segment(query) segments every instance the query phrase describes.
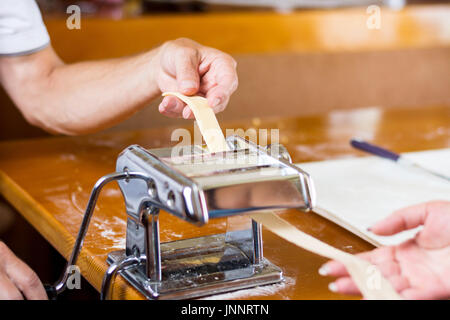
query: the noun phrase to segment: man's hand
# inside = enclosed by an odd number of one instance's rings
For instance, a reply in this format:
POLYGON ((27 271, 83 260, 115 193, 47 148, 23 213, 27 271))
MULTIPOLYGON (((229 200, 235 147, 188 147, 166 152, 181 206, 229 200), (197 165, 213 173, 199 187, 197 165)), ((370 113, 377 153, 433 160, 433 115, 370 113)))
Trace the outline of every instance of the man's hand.
POLYGON ((47 295, 43 286, 37 275, 25 263, 15 256, 13 252, 2 242, 0 240, 0 300, 21 300, 25 298, 29 300, 48 300, 47 295))
MULTIPOLYGON (((423 229, 412 239, 396 246, 378 248, 372 251, 360 254, 359 256, 375 264, 398 292, 406 299, 450 299, 450 202, 436 201, 409 207, 398 211, 378 223, 370 229, 373 233, 386 236, 394 234, 423 225, 423 229)), ((338 262, 332 261, 325 264, 319 271, 323 275, 335 276, 339 278, 329 286, 331 290, 344 294, 359 294, 358 289, 349 276, 344 266, 338 262)))
MULTIPOLYGON (((189 39, 179 39, 167 42, 159 48, 151 67, 154 73, 154 77, 159 87, 162 92, 171 91, 177 91, 186 95, 200 95, 207 98, 209 104, 216 113, 224 110, 232 93, 236 90, 238 83, 235 60, 227 54, 215 49, 203 46, 189 39)), ((193 114, 187 105, 180 100, 172 96, 167 96, 162 101, 159 107, 159 111, 163 114, 172 117, 192 118, 193 114)))

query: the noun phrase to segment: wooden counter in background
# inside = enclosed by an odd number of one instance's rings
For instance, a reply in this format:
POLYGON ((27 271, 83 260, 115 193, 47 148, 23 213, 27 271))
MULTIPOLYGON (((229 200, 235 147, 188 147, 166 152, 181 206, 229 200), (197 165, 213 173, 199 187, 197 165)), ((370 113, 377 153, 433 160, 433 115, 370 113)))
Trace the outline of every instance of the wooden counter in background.
MULTIPOLYGON (((75 138, 63 137, 0 143, 0 192, 57 250, 67 258, 71 251, 91 188, 100 176, 114 171, 117 154, 130 144, 139 144, 147 148, 175 145, 169 141, 174 127, 161 129, 127 131, 75 138)), ((265 119, 255 118, 250 122, 222 123, 222 128, 253 128, 280 129, 280 141, 286 145, 295 162, 310 161, 360 155, 357 151, 351 149, 348 142, 351 137, 359 136, 396 151, 403 152, 450 147, 450 108, 446 106, 427 106, 420 109, 385 110, 378 108, 357 109, 352 111, 338 111, 317 116, 265 119)), ((326 287, 332 279, 319 276, 317 270, 326 260, 296 247, 263 230, 265 256, 283 269, 287 281, 283 284, 265 289, 227 295, 227 299, 237 298, 258 299, 330 299, 350 297, 333 294, 326 287)), ((114 185, 106 188, 99 199, 78 264, 83 274, 94 287, 99 289, 103 275, 107 267, 105 260, 108 252, 124 247, 126 217, 122 198, 118 187, 114 185)), ((304 213, 294 210, 289 210, 281 215, 302 230, 338 248, 354 253, 371 249, 371 245, 345 230, 313 213, 304 213)), ((161 241, 168 241, 224 231, 225 220, 215 220, 200 229, 163 212, 161 216, 161 241)), ((143 298, 119 276, 114 284, 113 299, 138 299, 143 298)))
MULTIPOLYGON (((166 41, 180 37, 188 37, 203 44, 218 48, 233 55, 237 61, 240 86, 232 98, 227 110, 218 117, 224 121, 248 118, 255 116, 265 117, 276 116, 301 116, 318 114, 338 109, 348 109, 372 106, 381 106, 389 108, 450 104, 449 84, 450 74, 450 5, 412 5, 398 11, 381 8, 381 29, 368 29, 366 23, 369 16, 364 7, 332 10, 306 10, 283 14, 272 12, 248 12, 151 15, 120 20, 81 17, 81 30, 69 30, 66 26, 67 14, 60 17, 44 17, 55 50, 68 64, 86 60, 112 58, 137 53, 154 47, 166 41)), ((45 133, 28 125, 4 93, 0 91, 0 103, 3 115, 0 119, 0 140, 41 136, 45 133)), ((178 124, 177 120, 159 116, 156 105, 158 100, 112 130, 161 127, 178 124)))
POLYGON ((51 43, 67 62, 74 62, 82 60, 111 58, 138 53, 159 45, 168 40, 183 37, 189 38, 233 55, 252 54, 354 52, 442 47, 450 45, 449 27, 450 5, 412 5, 398 11, 384 7, 380 9, 380 28, 369 28, 367 22, 371 14, 367 12, 365 7, 327 10, 306 10, 294 11, 286 14, 273 12, 234 12, 230 13, 174 14, 147 15, 119 20, 95 18, 81 18, 81 29, 68 29, 65 22, 68 15, 60 17, 43 17, 52 38, 58 40, 51 43))

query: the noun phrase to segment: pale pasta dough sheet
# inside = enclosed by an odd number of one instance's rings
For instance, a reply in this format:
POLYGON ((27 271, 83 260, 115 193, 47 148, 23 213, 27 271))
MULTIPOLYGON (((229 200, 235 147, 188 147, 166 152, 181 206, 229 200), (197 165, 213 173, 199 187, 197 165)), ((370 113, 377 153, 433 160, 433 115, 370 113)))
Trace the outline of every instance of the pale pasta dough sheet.
MULTIPOLYGON (((402 166, 392 161, 376 157, 357 158, 323 161, 297 164, 311 175, 315 184, 317 196, 317 202, 315 212, 336 223, 377 246, 382 245, 395 245, 413 237, 419 228, 391 236, 384 237, 375 235, 366 230, 376 222, 386 217, 396 210, 419 203, 434 200, 450 200, 450 182, 421 171, 402 166)), ((450 176, 450 148, 409 153, 405 153, 404 157, 432 170, 450 176)))

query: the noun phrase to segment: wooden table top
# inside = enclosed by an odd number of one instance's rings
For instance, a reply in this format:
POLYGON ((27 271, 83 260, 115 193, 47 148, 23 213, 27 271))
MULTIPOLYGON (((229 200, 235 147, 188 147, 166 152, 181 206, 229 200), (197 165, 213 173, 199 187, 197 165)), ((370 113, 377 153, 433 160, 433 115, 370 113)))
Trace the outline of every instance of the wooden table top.
MULTIPOLYGON (((0 144, 0 192, 57 250, 67 258, 71 252, 92 186, 103 175, 114 171, 117 154, 130 144, 138 144, 147 148, 167 146, 177 144, 169 141, 174 128, 157 129, 112 133, 81 137, 59 137, 22 141, 9 141, 0 144)), ((446 106, 429 106, 418 109, 407 109, 384 110, 376 107, 344 111, 337 111, 317 116, 281 119, 254 119, 247 123, 222 123, 222 128, 279 128, 281 142, 288 148, 295 163, 351 156, 361 156, 362 154, 350 148, 348 141, 353 136, 362 137, 396 151, 403 152, 450 147, 450 108, 446 106)), ((326 260, 292 245, 263 230, 265 256, 283 269, 286 280, 285 284, 227 295, 226 298, 267 299, 322 299, 351 298, 331 293, 326 287, 332 279, 319 276, 317 270, 326 260)), ((77 264, 88 281, 98 290, 107 265, 105 261, 107 253, 124 247, 125 240, 126 216, 120 191, 115 183, 106 188, 101 195, 77 264)), ((338 248, 354 253, 372 249, 371 245, 338 226, 315 214, 290 210, 281 214, 298 228, 338 248)), ((160 220, 161 238, 163 242, 225 231, 225 219, 215 220, 203 227, 196 227, 162 211, 160 220)), ((142 299, 141 295, 127 284, 121 277, 117 277, 113 292, 113 299, 142 299)), ((180 119, 180 126, 192 126, 188 122, 180 119)))

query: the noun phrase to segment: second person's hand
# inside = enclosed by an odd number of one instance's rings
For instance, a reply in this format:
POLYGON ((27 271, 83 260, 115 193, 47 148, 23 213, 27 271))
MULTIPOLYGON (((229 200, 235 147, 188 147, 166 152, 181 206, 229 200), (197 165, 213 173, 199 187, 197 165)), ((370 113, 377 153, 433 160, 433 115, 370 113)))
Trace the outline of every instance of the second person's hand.
MULTIPOLYGON (((395 246, 382 247, 358 255, 376 265, 385 278, 389 280, 398 293, 406 299, 450 299, 450 202, 440 201, 435 201, 409 207, 397 211, 371 228, 372 232, 379 235, 391 235, 423 225, 423 229, 417 234, 415 238, 395 246)), ((319 271, 322 275, 326 275, 338 277, 338 279, 330 285, 330 290, 345 294, 359 294, 359 291, 343 265, 335 260, 325 264, 319 271)))

